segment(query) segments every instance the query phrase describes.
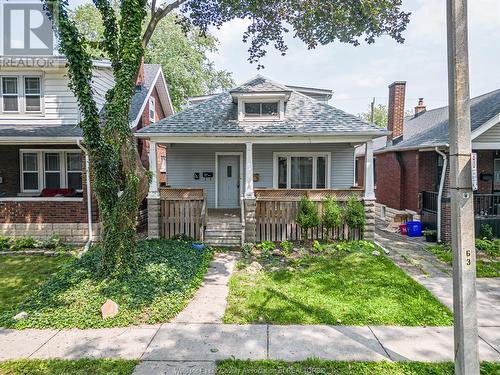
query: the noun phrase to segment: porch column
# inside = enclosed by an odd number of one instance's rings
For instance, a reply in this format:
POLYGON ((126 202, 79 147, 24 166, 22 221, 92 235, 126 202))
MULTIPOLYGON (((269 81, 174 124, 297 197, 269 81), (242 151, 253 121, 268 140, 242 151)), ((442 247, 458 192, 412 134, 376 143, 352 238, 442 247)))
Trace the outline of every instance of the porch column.
POLYGON ((256 243, 256 200, 254 191, 253 178, 253 144, 250 142, 246 142, 246 161, 245 182, 244 207, 245 236, 245 242, 252 243, 256 243))
POLYGON ((152 177, 150 182, 149 191, 147 198, 148 208, 148 238, 153 239, 160 237, 160 195, 158 190, 157 169, 157 149, 155 141, 149 141, 149 168, 152 174, 152 177))
POLYGON ((375 240, 375 198, 374 185, 373 144, 373 140, 368 140, 365 145, 365 164, 364 173, 365 171, 364 182, 365 187, 363 196, 365 211, 365 220, 364 238, 367 240, 375 240))
POLYGON ((253 180, 253 144, 250 142, 246 142, 246 166, 245 181, 246 179, 245 186, 245 198, 255 198, 253 180))

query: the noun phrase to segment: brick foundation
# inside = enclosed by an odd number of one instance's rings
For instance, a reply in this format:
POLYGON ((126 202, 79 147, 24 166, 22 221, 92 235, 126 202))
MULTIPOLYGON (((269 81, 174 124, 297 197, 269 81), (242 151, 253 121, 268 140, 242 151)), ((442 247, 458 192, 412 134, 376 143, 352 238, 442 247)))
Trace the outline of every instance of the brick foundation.
MULTIPOLYGON (((59 236, 64 242, 73 243, 82 243, 88 240, 88 223, 35 223, 4 223, 0 224, 0 236, 17 237, 31 237, 35 239, 45 240, 55 235, 59 236)), ((97 241, 99 238, 100 224, 92 224, 93 236, 92 241, 97 241)))

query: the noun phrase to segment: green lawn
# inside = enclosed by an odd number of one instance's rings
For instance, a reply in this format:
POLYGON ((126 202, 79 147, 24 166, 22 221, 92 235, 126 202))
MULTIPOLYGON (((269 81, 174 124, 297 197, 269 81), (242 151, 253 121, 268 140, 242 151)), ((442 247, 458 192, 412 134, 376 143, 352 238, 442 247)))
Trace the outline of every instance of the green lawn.
POLYGON ((269 262, 280 266, 265 266, 264 270, 257 272, 250 272, 252 266, 235 271, 229 283, 228 305, 224 318, 224 323, 233 323, 314 324, 427 326, 452 325, 452 315, 449 309, 436 300, 429 292, 409 277, 384 255, 376 256, 370 254, 374 246, 354 251, 342 250, 347 247, 342 245, 321 255, 305 255, 297 259, 283 259, 269 262))
MULTIPOLYGON (((217 375, 242 375, 255 374, 278 375, 308 375, 312 374, 329 375, 364 375, 368 374, 373 375, 454 375, 454 367, 453 363, 431 363, 409 362, 347 362, 325 361, 313 359, 295 363, 268 360, 264 361, 248 361, 228 360, 217 363, 217 375)), ((481 363, 481 375, 495 375, 500 373, 500 363, 481 363)))
MULTIPOLYGON (((193 250, 189 242, 156 240, 139 242, 137 252, 137 267, 136 271, 118 278, 104 278, 99 276, 100 248, 95 246, 81 258, 67 264, 43 285, 33 292, 27 302, 18 304, 12 303, 0 313, 0 326, 11 328, 93 328, 127 326, 132 324, 166 322, 183 309, 201 283, 212 255, 210 251, 200 253, 193 250), (103 320, 99 308, 109 297, 119 305, 119 312, 115 317, 103 320), (26 311, 29 315, 27 319, 15 322, 12 317, 21 311, 26 311)), ((37 270, 33 269, 31 274, 27 272, 19 283, 33 284, 32 278, 38 278, 37 270)))
POLYGON ((65 264, 71 261, 72 258, 67 256, 48 257, 42 256, 2 256, 0 259, 0 314, 11 309, 21 303, 37 288, 46 281, 65 264))
POLYGON ((82 359, 80 360, 20 360, 0 362, 0 375, 91 375, 131 375, 138 362, 134 360, 90 359, 82 359))
MULTIPOLYGON (((476 268, 476 276, 480 278, 485 277, 500 277, 500 257, 480 251, 477 251, 476 268)), ((452 251, 450 247, 446 245, 430 245, 426 247, 426 250, 434 254, 442 261, 452 266, 452 251)))

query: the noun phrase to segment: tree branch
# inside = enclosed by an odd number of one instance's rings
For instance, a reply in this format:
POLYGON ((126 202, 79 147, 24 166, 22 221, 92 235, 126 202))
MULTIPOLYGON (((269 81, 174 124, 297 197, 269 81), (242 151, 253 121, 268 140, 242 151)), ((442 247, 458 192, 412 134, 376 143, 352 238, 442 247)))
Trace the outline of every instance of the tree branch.
MULTIPOLYGON (((143 46, 146 47, 150 40, 159 21, 175 9, 188 0, 177 0, 171 3, 165 3, 161 5, 156 9, 152 9, 151 18, 145 31, 143 37, 143 46)), ((153 4, 156 2, 153 0, 153 4)))
POLYGON ((119 56, 118 29, 118 25, 115 12, 108 0, 93 0, 94 4, 99 11, 100 12, 104 27, 104 49, 108 54, 115 71, 119 68, 120 61, 119 56))

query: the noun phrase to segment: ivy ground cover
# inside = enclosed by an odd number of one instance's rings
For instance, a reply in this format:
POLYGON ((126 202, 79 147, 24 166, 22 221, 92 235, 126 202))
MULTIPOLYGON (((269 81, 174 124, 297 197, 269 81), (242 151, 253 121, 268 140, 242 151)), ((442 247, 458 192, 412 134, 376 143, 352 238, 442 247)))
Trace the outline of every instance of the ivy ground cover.
MULTIPOLYGON (((197 252, 191 248, 191 242, 152 240, 139 242, 137 250, 137 265, 134 271, 119 277, 99 277, 99 266, 101 258, 101 249, 96 245, 80 259, 76 259, 64 265, 42 285, 21 301, 12 301, 0 311, 0 327, 17 328, 92 328, 126 326, 135 324, 165 322, 169 320, 182 310, 200 285, 212 255, 211 251, 197 252), (102 320, 100 308, 107 299, 111 299, 119 305, 119 312, 115 317, 102 320), (15 321, 11 318, 23 310, 28 313, 27 319, 15 321)), ((26 274, 27 281, 33 276, 26 274)), ((4 305, 4 301, 0 301, 0 305, 4 305)))
POLYGON ((264 251, 259 255, 249 254, 239 265, 229 282, 228 306, 225 313, 224 322, 229 323, 312 324, 353 325, 443 326, 452 324, 452 315, 448 308, 435 299, 428 291, 408 276, 380 251, 378 257, 372 254, 375 248, 374 244, 363 241, 320 246, 316 245, 309 250, 303 249, 285 256, 278 249, 271 253, 264 251))

